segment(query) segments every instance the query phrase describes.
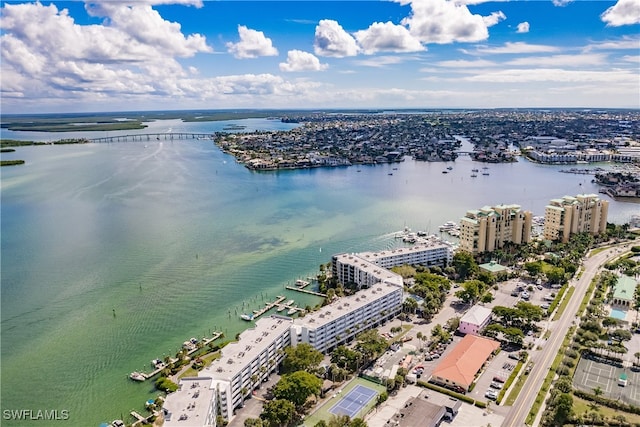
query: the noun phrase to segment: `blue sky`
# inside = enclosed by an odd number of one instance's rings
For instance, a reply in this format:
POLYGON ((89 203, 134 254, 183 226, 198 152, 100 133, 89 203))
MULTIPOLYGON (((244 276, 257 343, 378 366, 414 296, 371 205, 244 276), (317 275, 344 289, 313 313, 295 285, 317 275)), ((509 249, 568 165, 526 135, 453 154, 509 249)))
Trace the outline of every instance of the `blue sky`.
POLYGON ((345 1, 226 1, 174 0, 99 1, 3 2, 0 10, 1 104, 3 113, 66 112, 137 110, 261 108, 477 108, 523 107, 587 107, 640 108, 640 0, 595 1, 565 0, 514 1, 452 0, 345 1))

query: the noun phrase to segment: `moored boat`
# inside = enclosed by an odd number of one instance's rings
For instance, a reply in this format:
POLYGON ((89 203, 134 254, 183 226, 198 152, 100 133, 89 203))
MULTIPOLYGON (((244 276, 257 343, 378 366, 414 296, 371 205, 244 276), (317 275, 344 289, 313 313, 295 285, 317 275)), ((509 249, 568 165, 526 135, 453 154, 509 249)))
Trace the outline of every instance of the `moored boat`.
POLYGON ((146 380, 146 376, 142 373, 135 371, 137 372, 132 372, 129 376, 129 378, 135 381, 144 381, 146 380))
POLYGON ((249 321, 253 320, 254 316, 253 314, 241 314, 241 316, 240 316, 242 320, 249 321))

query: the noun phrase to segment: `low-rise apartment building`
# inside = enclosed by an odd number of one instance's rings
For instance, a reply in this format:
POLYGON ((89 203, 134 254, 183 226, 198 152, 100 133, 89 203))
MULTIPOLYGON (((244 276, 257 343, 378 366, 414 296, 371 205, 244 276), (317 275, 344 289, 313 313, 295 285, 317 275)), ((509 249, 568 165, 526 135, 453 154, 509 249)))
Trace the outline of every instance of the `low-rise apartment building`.
POLYGON ((292 328, 296 331, 295 335, 297 342, 307 343, 323 353, 330 351, 337 346, 350 341, 359 333, 372 328, 400 313, 402 307, 403 293, 403 288, 400 280, 400 285, 396 282, 380 282, 367 289, 363 289, 352 295, 338 299, 316 311, 295 320, 292 328))
POLYGON ((201 372, 197 378, 183 379, 180 383, 180 390, 168 395, 164 407, 170 411, 170 420, 178 425, 215 426, 215 418, 219 413, 226 420, 232 419, 236 408, 242 405, 247 395, 275 370, 284 357, 283 349, 291 344, 291 329, 293 319, 282 316, 274 315, 257 320, 254 327, 246 330, 240 334, 238 341, 229 344, 221 350, 221 357, 201 372), (201 393, 198 397, 200 401, 185 399, 184 395, 188 395, 195 391, 191 388, 196 382, 200 388, 205 385, 212 391, 206 393, 207 398, 201 398, 205 393, 201 393), (189 424, 179 419, 184 412, 188 417, 190 411, 193 416, 195 407, 205 415, 196 420, 191 416, 189 424), (183 408, 184 402, 188 402, 188 408, 183 408), (201 409, 207 404, 207 410, 201 409))
POLYGON ((332 259, 332 271, 338 282, 344 284, 355 283, 362 287, 369 287, 376 283, 392 281, 402 287, 402 277, 386 269, 406 264, 411 265, 437 266, 445 267, 451 263, 453 256, 452 246, 439 240, 429 240, 425 243, 416 246, 376 252, 348 253, 334 255, 332 259))
POLYGON ((505 243, 510 242, 517 244, 527 243, 531 240, 532 216, 531 211, 523 211, 519 205, 499 205, 491 207, 486 206, 478 210, 470 210, 460 221, 460 249, 476 254, 484 252, 490 252, 503 247, 505 243))
POLYGON ((606 228, 608 212, 608 201, 602 200, 595 194, 583 194, 575 196, 566 196, 560 199, 554 199, 545 207, 544 238, 548 240, 559 240, 565 243, 568 242, 571 235, 576 233, 585 232, 595 235, 605 232, 606 228))

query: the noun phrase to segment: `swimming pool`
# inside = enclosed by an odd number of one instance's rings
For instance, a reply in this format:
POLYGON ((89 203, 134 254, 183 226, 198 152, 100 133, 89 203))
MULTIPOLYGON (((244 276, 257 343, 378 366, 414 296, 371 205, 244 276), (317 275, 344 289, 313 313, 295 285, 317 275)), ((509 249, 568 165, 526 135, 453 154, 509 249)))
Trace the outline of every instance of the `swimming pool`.
POLYGON ((611 310, 610 317, 620 320, 625 320, 627 311, 616 308, 612 308, 611 310))

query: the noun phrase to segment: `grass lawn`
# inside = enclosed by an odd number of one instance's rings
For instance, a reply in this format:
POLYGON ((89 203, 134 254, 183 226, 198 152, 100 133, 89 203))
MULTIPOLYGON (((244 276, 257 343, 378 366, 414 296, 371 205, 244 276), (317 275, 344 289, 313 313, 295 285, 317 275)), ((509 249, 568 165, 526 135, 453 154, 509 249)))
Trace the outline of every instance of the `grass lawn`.
MULTIPOLYGON (((386 391, 386 387, 365 379, 357 377, 351 381, 345 386, 341 387, 342 392, 335 398, 330 398, 326 400, 322 406, 318 408, 311 414, 305 418, 303 426, 312 427, 321 420, 323 420, 328 423, 333 414, 328 411, 345 395, 352 389, 359 384, 377 391, 379 396, 381 392, 386 391)), ((375 405, 377 401, 377 395, 368 404, 357 416, 360 417, 364 417, 375 405)), ((334 390, 327 394, 332 394, 338 390, 334 390)))
MULTIPOLYGON (((627 422, 635 424, 640 424, 640 415, 619 411, 607 407, 602 405, 597 405, 597 412, 604 417, 611 419, 617 415, 622 415, 626 418, 627 422)), ((589 401, 573 396, 573 410, 576 415, 585 414, 593 411, 589 401)))
POLYGON ((575 287, 571 286, 572 287, 569 287, 567 292, 559 307, 556 311, 552 320, 554 321, 559 320, 562 315, 572 296, 575 290, 575 287))
MULTIPOLYGON (((217 352, 210 353, 203 356, 201 358, 204 362, 205 367, 209 366, 212 362, 220 357, 220 351, 215 351, 217 352)), ((190 367, 180 375, 180 378, 197 376, 199 371, 196 370, 190 367)), ((193 365, 191 361, 190 366, 193 365)))

